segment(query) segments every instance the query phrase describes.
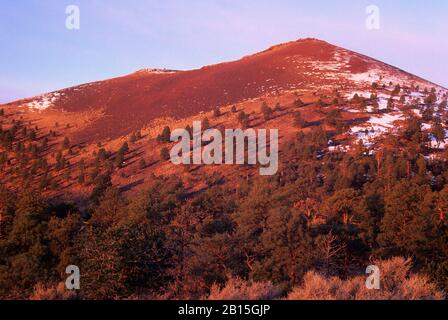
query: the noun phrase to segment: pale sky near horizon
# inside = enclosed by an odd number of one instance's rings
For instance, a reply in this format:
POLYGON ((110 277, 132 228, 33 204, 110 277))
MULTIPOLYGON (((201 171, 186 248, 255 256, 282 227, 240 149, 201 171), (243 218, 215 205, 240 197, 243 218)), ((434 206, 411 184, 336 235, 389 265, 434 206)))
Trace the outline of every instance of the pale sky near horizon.
POLYGON ((311 1, 293 0, 163 0, 24 0, 18 1, 0 0, 0 103, 10 101, 83 83, 124 75, 145 67, 165 68, 182 70, 198 68, 205 65, 238 59, 243 56, 263 50, 273 45, 300 38, 313 37, 371 56, 434 82, 448 87, 448 18, 448 1, 442 0, 425 1, 421 0, 368 0, 311 1), (65 29, 66 5, 79 5, 81 16, 81 29, 76 31, 65 29), (374 4, 381 9, 381 29, 372 31, 365 28, 366 6, 374 4))

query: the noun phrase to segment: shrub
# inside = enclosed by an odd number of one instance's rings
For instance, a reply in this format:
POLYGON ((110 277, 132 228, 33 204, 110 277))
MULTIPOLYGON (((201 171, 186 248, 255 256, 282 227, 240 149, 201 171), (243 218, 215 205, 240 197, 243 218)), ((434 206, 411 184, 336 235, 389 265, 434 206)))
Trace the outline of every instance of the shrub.
POLYGON ((267 104, 268 103, 264 102, 263 103, 261 107, 261 111, 266 121, 270 119, 272 117, 273 111, 267 104))
POLYGON ((221 288, 220 286, 216 284, 212 286, 210 294, 207 298, 209 300, 271 300, 281 297, 282 290, 278 287, 274 285, 270 282, 251 282, 245 281, 239 278, 234 278, 230 278, 225 286, 221 288))
POLYGON ((58 285, 51 287, 47 287, 40 283, 35 286, 33 294, 30 296, 30 300, 76 300, 77 296, 76 292, 72 291, 67 291, 64 283, 59 283, 58 285))
POLYGON ((444 294, 437 289, 436 285, 430 282, 427 276, 420 274, 411 274, 411 261, 403 258, 395 258, 385 261, 380 261, 376 263, 380 270, 380 280, 381 290, 370 290, 365 287, 366 276, 358 276, 345 280, 335 277, 326 277, 315 272, 311 271, 306 274, 302 285, 292 290, 286 299, 293 300, 440 300, 444 299, 444 294))
POLYGON ((171 131, 170 127, 166 126, 163 130, 161 134, 157 137, 157 141, 160 142, 170 142, 171 132, 171 131))
POLYGON ((168 149, 169 148, 164 147, 163 149, 162 147, 160 154, 160 158, 164 161, 166 161, 170 159, 170 153, 168 149))

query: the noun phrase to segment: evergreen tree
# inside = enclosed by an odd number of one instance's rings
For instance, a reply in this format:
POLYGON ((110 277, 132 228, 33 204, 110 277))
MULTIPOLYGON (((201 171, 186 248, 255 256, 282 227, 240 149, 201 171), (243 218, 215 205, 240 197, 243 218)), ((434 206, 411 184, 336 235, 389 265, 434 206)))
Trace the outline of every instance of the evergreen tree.
POLYGON ((266 121, 271 119, 273 113, 272 109, 268 106, 266 102, 263 102, 263 103, 261 107, 261 111, 266 121))
POLYGON ((300 112, 296 112, 294 115, 294 119, 293 124, 296 128, 300 128, 298 129, 305 127, 307 124, 305 120, 303 118, 300 112))
POLYGON ((202 122, 202 130, 208 130, 210 127, 210 123, 208 118, 206 117, 205 117, 202 122))
POLYGON ((238 114, 238 118, 237 116, 238 121, 242 127, 244 129, 248 127, 249 123, 249 117, 244 111, 240 111, 238 114))
POLYGON ((139 168, 142 170, 146 168, 146 163, 144 159, 143 158, 139 160, 139 168))
POLYGON ((430 222, 429 218, 422 209, 422 204, 424 204, 424 195, 429 192, 428 188, 424 186, 420 186, 412 182, 406 181, 400 181, 385 197, 385 213, 381 223, 381 232, 379 236, 379 242, 387 253, 394 255, 404 255, 419 256, 425 250, 426 242, 426 233, 429 227, 430 222))
POLYGON ((435 121, 435 122, 432 127, 431 132, 431 133, 434 137, 436 139, 437 145, 437 149, 439 149, 441 143, 445 141, 445 130, 440 121, 435 121))
POLYGON ((160 152, 160 156, 161 160, 166 161, 168 161, 170 158, 170 153, 168 148, 164 147, 163 147, 160 152))
POLYGON ((304 106, 306 104, 300 99, 296 99, 294 103, 294 105, 295 107, 300 108, 304 106))
POLYGON ((128 153, 129 151, 129 146, 127 142, 124 142, 122 146, 121 147, 118 152, 123 154, 124 155, 128 153))
POLYGON ((221 110, 219 108, 215 108, 217 109, 214 109, 213 113, 213 117, 216 118, 220 117, 221 115, 221 110))
POLYGON ((162 142, 170 142, 171 135, 171 131, 170 127, 166 126, 163 130, 161 134, 157 137, 157 141, 162 142))

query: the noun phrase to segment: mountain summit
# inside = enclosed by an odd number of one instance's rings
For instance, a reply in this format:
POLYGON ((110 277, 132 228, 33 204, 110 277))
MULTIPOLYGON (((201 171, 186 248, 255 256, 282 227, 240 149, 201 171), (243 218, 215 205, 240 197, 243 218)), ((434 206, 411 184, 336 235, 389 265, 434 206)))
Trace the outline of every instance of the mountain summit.
POLYGON ((285 93, 300 90, 316 91, 329 90, 339 90, 342 94, 351 95, 357 92, 364 92, 376 82, 391 83, 404 86, 436 87, 441 91, 443 88, 389 65, 363 55, 314 39, 304 39, 275 46, 262 52, 248 56, 236 61, 207 66, 197 70, 177 71, 162 69, 146 69, 121 77, 77 86, 12 103, 12 105, 19 105, 38 110, 50 109, 73 113, 92 112, 101 115, 77 133, 82 140, 113 138, 130 133, 156 119, 165 117, 180 119, 228 105, 266 96, 279 96, 285 93))

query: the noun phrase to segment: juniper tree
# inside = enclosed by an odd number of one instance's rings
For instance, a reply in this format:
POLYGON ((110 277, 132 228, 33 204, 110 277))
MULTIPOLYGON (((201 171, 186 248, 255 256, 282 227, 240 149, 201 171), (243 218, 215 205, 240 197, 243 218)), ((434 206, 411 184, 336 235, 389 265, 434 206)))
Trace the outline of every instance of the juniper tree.
POLYGON ((268 106, 266 102, 263 102, 261 107, 261 111, 263 115, 263 116, 266 121, 271 119, 273 112, 273 110, 268 106))
POLYGON ((171 131, 170 127, 166 126, 163 130, 161 134, 157 137, 157 141, 160 142, 170 142, 171 135, 171 131))
POLYGON ((306 104, 299 98, 294 101, 294 106, 298 108, 300 108, 304 106, 306 104))
POLYGON ((220 117, 221 116, 221 112, 220 108, 215 108, 217 109, 214 109, 213 113, 213 117, 216 118, 220 117))
POLYGON ((70 146, 70 141, 68 137, 65 137, 62 143, 62 147, 65 149, 68 149, 70 146))
POLYGON ((406 255, 419 256, 425 249, 425 245, 426 233, 429 227, 430 219, 422 208, 425 195, 429 193, 428 186, 420 186, 415 183, 408 181, 401 181, 389 192, 385 196, 385 213, 381 223, 381 232, 379 236, 379 241, 384 250, 393 255, 406 255))
POLYGON ((122 168, 124 160, 124 156, 123 152, 119 151, 116 155, 114 162, 115 164, 118 168, 122 168))
POLYGON ((436 140, 437 144, 437 149, 439 149, 441 143, 445 141, 445 130, 440 121, 435 121, 433 125, 431 130, 431 134, 433 135, 436 140))
POLYGON ((303 118, 300 112, 296 112, 294 115, 294 119, 293 124, 294 126, 300 129, 301 128, 305 127, 307 123, 306 122, 303 118))
POLYGON ((127 154, 129 151, 129 146, 127 142, 124 142, 120 148, 118 152, 119 152, 123 154, 127 154))
POLYGON ((240 111, 238 114, 237 119, 240 124, 243 128, 243 129, 248 127, 249 123, 249 117, 244 111, 240 111))
POLYGON ((170 153, 168 148, 164 147, 163 147, 160 152, 160 156, 161 160, 166 161, 170 159, 170 153))
POLYGON ((208 130, 210 127, 210 123, 208 118, 206 116, 202 121, 202 130, 208 130))
POLYGON ((139 160, 139 168, 142 170, 146 168, 146 163, 144 159, 143 158, 139 160))

